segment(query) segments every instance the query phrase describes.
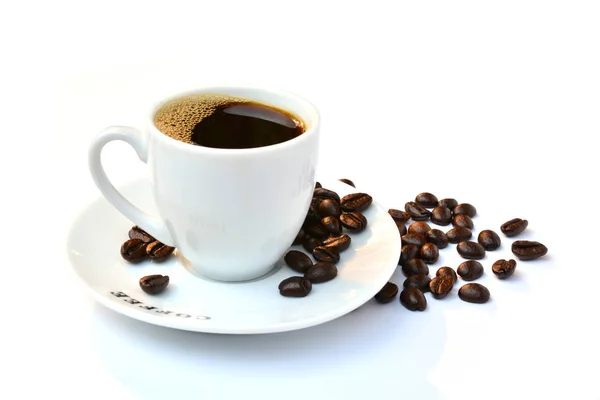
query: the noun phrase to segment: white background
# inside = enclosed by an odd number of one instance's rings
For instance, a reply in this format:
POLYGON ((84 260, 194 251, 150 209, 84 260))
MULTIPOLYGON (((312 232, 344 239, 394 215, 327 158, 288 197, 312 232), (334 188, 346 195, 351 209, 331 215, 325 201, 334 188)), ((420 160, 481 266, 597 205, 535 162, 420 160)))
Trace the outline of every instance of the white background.
MULTIPOLYGON (((319 399, 404 398, 599 398, 598 249, 598 134, 600 130, 600 5, 593 1, 371 1, 367 2, 283 1, 139 1, 57 2, 3 2, 0 8, 0 71, 2 215, 2 322, 0 330, 1 391, 10 398, 41 397, 49 394, 81 398, 144 399, 314 398, 319 399), (288 333, 252 336, 221 336, 170 330, 131 320, 94 303, 70 276, 65 240, 76 214, 99 195, 87 172, 86 147, 93 135, 108 124, 144 125, 148 106, 166 92, 218 83, 244 83, 273 86, 301 93, 319 107, 323 120, 319 176, 325 179, 348 177, 386 208, 400 208, 422 190, 476 205, 475 229, 495 228, 514 216, 530 220, 525 237, 546 243, 550 253, 542 260, 520 264, 513 281, 500 282, 488 270, 494 259, 510 257, 509 241, 483 261, 488 267, 482 282, 490 288, 493 300, 484 306, 464 303, 454 294, 444 301, 429 300, 427 312, 411 313, 396 302, 382 306, 371 302, 351 314, 321 326, 288 333)), ((108 169, 117 183, 127 182, 146 173, 129 148, 115 145, 108 149, 108 169)), ((432 270, 444 264, 456 267, 459 261, 450 247, 432 270)))

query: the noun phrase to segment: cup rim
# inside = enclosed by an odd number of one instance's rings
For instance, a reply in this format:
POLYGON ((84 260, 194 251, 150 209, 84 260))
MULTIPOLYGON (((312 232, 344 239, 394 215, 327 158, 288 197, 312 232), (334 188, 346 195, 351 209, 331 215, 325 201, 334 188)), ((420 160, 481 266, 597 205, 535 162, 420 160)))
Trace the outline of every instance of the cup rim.
MULTIPOLYGON (((266 87, 242 85, 222 85, 218 86, 208 86, 179 92, 163 97, 163 99, 155 103, 150 114, 148 123, 150 131, 159 140, 182 151, 198 154, 220 155, 225 156, 273 152, 282 150, 292 146, 296 146, 308 140, 319 130, 320 122, 320 115, 316 107, 310 102, 303 97, 290 91, 266 87), (229 95, 228 92, 234 90, 253 91, 289 97, 302 104, 302 106, 311 115, 311 119, 310 123, 303 118, 303 122, 308 125, 306 130, 300 135, 289 140, 279 143, 267 146, 237 149, 223 148, 214 148, 186 143, 166 135, 157 128, 154 122, 154 117, 159 109, 168 102, 178 98, 198 94, 212 94, 229 95)), ((231 96, 243 97, 253 100, 252 96, 244 96, 236 94, 231 94, 231 96)), ((260 102, 269 105, 269 102, 260 100, 260 102)), ((295 114, 299 114, 294 110, 289 110, 295 114)), ((280 106, 273 105, 273 106, 281 108, 280 106)))

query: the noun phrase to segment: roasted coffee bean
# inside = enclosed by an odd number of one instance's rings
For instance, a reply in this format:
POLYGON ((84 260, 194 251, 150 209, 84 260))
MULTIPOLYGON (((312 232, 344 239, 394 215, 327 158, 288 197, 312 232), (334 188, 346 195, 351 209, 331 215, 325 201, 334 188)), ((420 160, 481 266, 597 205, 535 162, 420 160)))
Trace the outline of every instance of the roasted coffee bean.
POLYGON ((339 203, 340 199, 339 195, 335 192, 331 190, 324 188, 318 188, 314 190, 313 197, 322 200, 326 199, 330 199, 334 200, 339 203))
POLYGON ((436 206, 432 211, 430 218, 432 222, 438 225, 445 226, 449 224, 452 220, 452 214, 451 210, 447 207, 443 206, 436 206))
POLYGON ((279 290, 281 295, 287 297, 305 297, 311 292, 312 288, 312 284, 310 280, 302 276, 293 276, 283 280, 279 285, 279 290))
POLYGON ((391 217, 397 222, 403 223, 407 222, 410 218, 411 217, 409 213, 407 212, 395 209, 389 209, 388 212, 391 217))
POLYGON ((418 256, 420 248, 421 247, 414 244, 408 244, 403 246, 402 245, 401 252, 399 261, 399 265, 403 266, 406 262, 407 261, 418 256))
POLYGON ((438 248, 439 249, 441 249, 446 248, 449 242, 445 232, 438 229, 432 229, 425 234, 425 235, 427 242, 435 244, 438 248))
POLYGON ((457 249, 458 253, 464 258, 469 259, 476 259, 474 260, 482 259, 485 255, 485 249, 479 243, 471 241, 463 241, 457 244, 457 249))
POLYGON ((342 234, 337 236, 332 236, 328 238, 323 241, 322 246, 332 249, 336 250, 338 253, 348 249, 351 243, 351 239, 349 235, 345 234, 342 234))
POLYGON ((436 196, 432 194, 427 192, 423 192, 423 193, 418 194, 415 199, 416 203, 423 207, 429 208, 433 208, 437 206, 438 202, 438 200, 436 196))
POLYGON ((313 283, 321 283, 329 281, 333 279, 337 276, 338 271, 336 265, 332 263, 324 262, 317 262, 305 272, 304 277, 308 279, 313 283))
POLYGON ((321 219, 321 225, 331 234, 336 235, 340 235, 342 232, 342 226, 340 221, 338 217, 332 216, 328 216, 321 219))
POLYGON ((142 229, 137 226, 133 226, 130 230, 128 234, 129 238, 132 239, 140 239, 146 243, 150 243, 155 241, 156 239, 142 229))
POLYGON ((355 187, 356 187, 353 181, 349 179, 343 178, 342 178, 338 180, 350 186, 355 187))
POLYGON ((406 261, 402 267, 402 271, 406 277, 418 274, 422 274, 429 275, 429 269, 427 265, 426 265, 424 261, 418 258, 413 258, 406 261))
POLYGON ((345 213, 340 216, 340 220, 344 228, 345 228, 352 232, 359 232, 365 229, 367 225, 367 220, 365 216, 361 213, 356 211, 354 212, 345 213))
POLYGON ((401 242, 402 246, 406 245, 407 244, 414 244, 420 247, 426 243, 427 242, 425 236, 421 234, 412 233, 408 233, 406 234, 401 236, 401 242))
POLYGON ((513 242, 511 248, 513 254, 521 260, 532 260, 540 257, 546 255, 548 250, 547 247, 539 242, 535 241, 522 240, 518 240, 513 242))
POLYGON ((497 277, 501 279, 505 279, 513 275, 515 271, 516 267, 516 261, 513 259, 508 260, 500 259, 495 262, 492 266, 492 271, 497 277))
POLYGON ((306 234, 312 237, 320 239, 323 239, 329 236, 330 233, 325 226, 322 225, 320 221, 317 222, 311 223, 310 223, 304 226, 304 230, 306 234))
POLYGON ((150 275, 142 277, 139 281, 139 285, 142 290, 146 293, 151 294, 156 294, 160 293, 165 290, 169 283, 169 276, 165 275, 165 276, 158 274, 150 275))
POLYGON ((482 264, 475 260, 469 260, 460 264, 457 269, 457 273, 463 280, 468 281, 472 281, 478 279, 483 275, 484 271, 482 264))
POLYGON ((319 188, 323 188, 322 187, 321 183, 317 181, 315 184, 315 189, 319 188))
POLYGON ((446 198, 439 200, 438 205, 438 206, 442 206, 446 207, 451 210, 453 210, 458 204, 458 202, 453 198, 446 198))
POLYGON ((471 229, 473 229, 474 225, 472 220, 468 215, 464 214, 458 214, 453 217, 452 221, 452 225, 455 227, 460 226, 465 227, 471 229))
POLYGON ((342 214, 342 210, 341 205, 337 201, 330 199, 325 199, 320 201, 318 205, 316 210, 317 214, 321 217, 333 216, 338 217, 342 214))
POLYGON ((472 237, 472 231, 468 228, 459 226, 449 230, 446 234, 447 238, 450 243, 457 243, 468 240, 472 237))
POLYGON ((399 289, 397 285, 392 282, 387 282, 384 286, 374 297, 376 301, 383 304, 388 303, 394 300, 398 293, 399 289))
POLYGON ((415 274, 415 275, 408 276, 402 285, 406 288, 412 287, 417 288, 423 292, 429 292, 429 284, 431 279, 428 275, 424 274, 415 274))
POLYGON ((400 295, 400 301, 402 305, 406 308, 411 311, 424 311, 427 306, 427 302, 423 292, 416 288, 409 287, 403 290, 400 295))
POLYGON ((395 223, 397 227, 400 234, 400 236, 404 235, 407 233, 407 229, 405 224, 401 222, 395 221, 395 223))
POLYGON ((302 244, 306 237, 306 235, 304 231, 305 230, 301 228, 298 233, 292 244, 295 245, 297 245, 302 244))
POLYGON ((442 275, 441 276, 437 276, 432 279, 429 284, 430 291, 432 295, 435 299, 441 299, 447 296, 452 289, 454 284, 453 280, 450 276, 442 275))
POLYGON ((300 251, 294 250, 289 250, 284 257, 284 260, 287 265, 295 271, 300 273, 304 273, 309 267, 313 265, 312 261, 308 255, 300 251))
POLYGON ((435 244, 431 243, 425 243, 421 248, 419 254, 419 258, 428 264, 433 264, 438 261, 439 255, 439 249, 435 244))
POLYGON ((407 202, 405 205, 405 209, 410 215, 413 220, 418 221, 423 221, 429 219, 431 212, 425 208, 414 202, 407 202))
POLYGON ((130 239, 124 242, 121 246, 120 253, 123 258, 129 262, 133 263, 137 263, 146 259, 147 259, 146 246, 148 245, 141 239, 134 238, 136 239, 130 239))
POLYGON ((340 258, 339 251, 338 253, 335 249, 323 246, 318 246, 312 251, 313 257, 317 260, 322 262, 335 263, 339 262, 340 258))
POLYGON ((412 223, 411 223, 408 228, 408 233, 414 233, 423 235, 431 229, 430 225, 423 221, 417 221, 412 223))
POLYGON ((436 276, 447 276, 451 278, 454 284, 458 279, 456 272, 452 268, 447 266, 443 266, 438 269, 436 273, 436 276))
POLYGON ((476 215, 476 208, 472 205, 468 203, 461 203, 452 209, 454 215, 463 214, 465 214, 472 218, 476 215))
POLYGON ((313 200, 306 216, 302 226, 303 229, 307 226, 311 224, 318 223, 320 219, 316 212, 313 208, 313 204, 318 200, 314 199, 313 200))
POLYGON ((522 232, 526 229, 528 225, 528 221, 520 218, 515 218, 508 221, 501 225, 501 229, 502 233, 509 237, 514 237, 522 232))
POLYGON ((149 259, 154 262, 160 262, 164 261, 174 252, 175 248, 170 246, 168 246, 159 241, 154 241, 146 246, 146 252, 149 259))
POLYGON ((315 248, 322 245, 322 241, 316 238, 311 237, 307 236, 304 241, 302 245, 303 245, 304 249, 311 253, 314 249, 315 248))
POLYGON ((359 211, 361 212, 367 209, 371 205, 372 201, 372 197, 365 193, 353 193, 345 196, 341 199, 340 203, 343 210, 347 212, 355 211, 359 211))
POLYGON ((487 250, 492 251, 497 249, 500 247, 501 243, 500 237, 492 230, 482 230, 479 234, 477 239, 478 243, 482 245, 486 251, 487 250))
POLYGON ((463 285, 459 290, 458 293, 460 299, 467 302, 474 303, 486 303, 490 297, 490 293, 488 289, 484 286, 478 283, 471 283, 463 285))

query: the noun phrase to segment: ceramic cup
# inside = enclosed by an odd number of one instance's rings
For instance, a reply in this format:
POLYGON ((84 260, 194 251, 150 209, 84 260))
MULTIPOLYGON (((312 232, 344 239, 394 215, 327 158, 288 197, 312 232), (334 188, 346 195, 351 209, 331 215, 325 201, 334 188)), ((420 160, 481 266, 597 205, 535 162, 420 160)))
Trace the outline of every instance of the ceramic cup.
POLYGON ((146 129, 140 130, 132 127, 114 126, 101 131, 92 141, 89 151, 89 166, 96 185, 109 202, 127 218, 165 244, 176 247, 187 268, 197 275, 215 280, 230 282, 252 280, 268 273, 291 245, 306 216, 313 193, 318 152, 319 114, 312 104, 296 95, 282 91, 248 87, 211 87, 179 94, 162 100, 150 112, 146 129), (286 142, 264 147, 243 149, 223 149, 204 147, 178 141, 160 132, 154 125, 154 116, 164 103, 177 98, 200 93, 218 94, 241 97, 289 111, 303 120, 307 131, 286 142), (148 165, 158 215, 149 215, 124 198, 108 179, 101 162, 101 151, 106 144, 115 140, 124 141, 134 148, 140 160, 148 165))

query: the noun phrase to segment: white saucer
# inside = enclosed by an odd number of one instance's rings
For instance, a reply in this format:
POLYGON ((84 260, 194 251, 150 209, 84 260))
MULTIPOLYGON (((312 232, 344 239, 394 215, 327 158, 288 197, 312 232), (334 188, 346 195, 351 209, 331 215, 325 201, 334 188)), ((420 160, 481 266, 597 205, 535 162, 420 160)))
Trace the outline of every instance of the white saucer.
MULTIPOLYGON (((250 334, 289 331, 323 323, 344 315, 370 300, 384 285, 395 271, 400 253, 400 240, 397 228, 385 209, 374 202, 364 213, 368 220, 367 230, 357 234, 350 234, 352 241, 351 247, 342 253, 342 259, 338 264, 339 275, 332 281, 314 285, 311 293, 306 298, 287 298, 279 295, 278 286, 283 279, 297 274, 281 261, 272 274, 260 280, 243 283, 223 283, 206 280, 191 274, 184 266, 180 258, 175 256, 163 263, 144 262, 139 264, 129 264, 121 258, 119 251, 121 243, 128 239, 127 233, 133 224, 114 209, 103 197, 84 208, 74 222, 68 238, 67 250, 75 274, 98 302, 117 312, 142 321, 171 328, 201 332, 235 334, 250 334), (161 274, 170 276, 170 283, 166 291, 158 295, 148 295, 140 289, 138 282, 141 277, 150 274, 161 274)), ((151 189, 146 181, 140 180, 119 189, 130 199, 145 210, 152 211, 151 189)), ((324 187, 334 190, 342 196, 359 190, 340 182, 322 182, 324 187)))

